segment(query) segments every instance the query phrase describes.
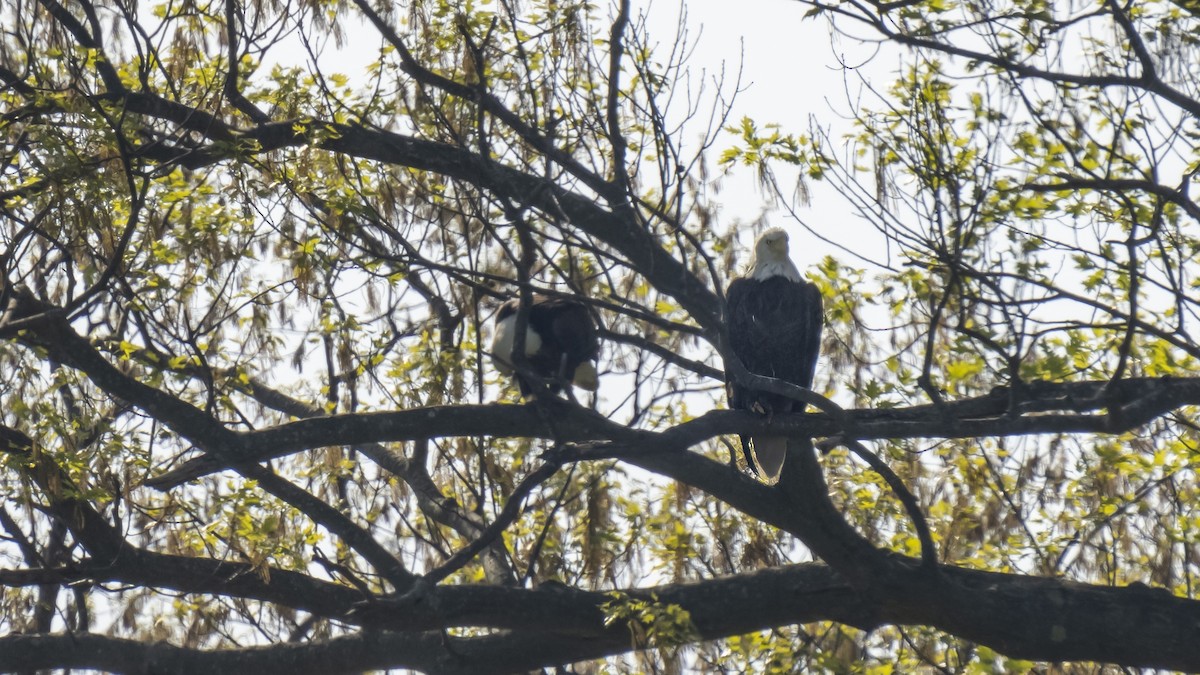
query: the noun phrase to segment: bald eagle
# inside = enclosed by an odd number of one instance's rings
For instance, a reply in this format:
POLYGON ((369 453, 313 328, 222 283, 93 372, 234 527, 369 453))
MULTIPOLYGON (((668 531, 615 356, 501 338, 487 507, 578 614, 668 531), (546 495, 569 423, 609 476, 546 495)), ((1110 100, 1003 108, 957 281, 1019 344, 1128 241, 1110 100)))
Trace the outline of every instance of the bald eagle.
MULTIPOLYGON (((529 307, 525 343, 526 359, 533 373, 546 381, 552 393, 558 393, 566 382, 591 392, 597 389, 598 379, 595 363, 599 356, 600 345, 596 327, 585 305, 575 299, 535 295, 529 307)), ((514 299, 503 304, 497 312, 492 347, 492 359, 495 369, 505 375, 514 374, 512 356, 515 340, 519 300, 514 299)), ((527 397, 538 387, 518 372, 515 377, 523 397, 527 397)))
MULTIPOLYGON (((749 272, 729 285, 727 292, 727 323, 732 350, 750 373, 779 379, 807 388, 811 387, 819 351, 822 326, 822 299, 817 287, 803 279, 788 254, 788 235, 782 229, 774 228, 763 233, 757 240, 749 272)), ((804 404, 787 397, 748 388, 729 378, 727 382, 727 395, 730 408, 754 411, 767 416, 804 410, 804 404)), ((747 462, 752 471, 773 481, 778 477, 786 454, 786 437, 760 435, 752 438, 740 437, 747 462)))

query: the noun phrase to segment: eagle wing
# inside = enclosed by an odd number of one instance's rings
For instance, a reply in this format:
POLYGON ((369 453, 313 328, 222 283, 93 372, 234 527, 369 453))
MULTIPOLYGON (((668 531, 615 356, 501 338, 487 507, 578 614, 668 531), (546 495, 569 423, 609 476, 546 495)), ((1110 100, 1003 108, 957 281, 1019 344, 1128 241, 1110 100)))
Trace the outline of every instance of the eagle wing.
MULTIPOLYGON (((761 281, 750 278, 738 279, 731 283, 727 292, 727 324, 732 350, 750 373, 777 378, 810 389, 820 348, 823 317, 821 295, 815 285, 807 282, 793 282, 780 275, 761 281)), ((741 436, 742 446, 748 467, 771 481, 777 479, 786 454, 787 438, 764 435, 753 439, 741 436)), ((789 398, 748 388, 727 377, 727 392, 730 408, 753 410, 770 415, 804 409, 804 405, 789 398)))
POLYGON ((551 332, 563 351, 571 361, 581 361, 598 359, 600 344, 595 324, 586 306, 577 301, 558 298, 546 300, 547 314, 552 317, 551 332))
POLYGON ((795 383, 811 389, 821 345, 821 339, 823 328, 823 304, 819 289, 811 282, 801 282, 796 303, 800 309, 803 317, 798 328, 798 353, 801 366, 795 383))
POLYGON ((782 277, 772 277, 763 281, 743 278, 732 281, 727 292, 727 322, 732 350, 750 372, 781 379, 806 388, 811 388, 820 347, 823 318, 821 294, 816 286, 808 282, 794 282, 782 277))

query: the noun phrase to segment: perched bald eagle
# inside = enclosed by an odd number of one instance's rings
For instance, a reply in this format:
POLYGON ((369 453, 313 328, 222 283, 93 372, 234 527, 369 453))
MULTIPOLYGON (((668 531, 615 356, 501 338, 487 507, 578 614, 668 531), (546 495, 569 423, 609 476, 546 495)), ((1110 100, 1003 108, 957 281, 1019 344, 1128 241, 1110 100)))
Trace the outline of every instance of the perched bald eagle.
MULTIPOLYGON (((822 326, 822 299, 817 287, 803 279, 788 254, 788 235, 782 229, 774 228, 763 233, 757 240, 749 272, 729 285, 727 292, 727 324, 733 351, 750 373, 777 378, 807 388, 811 387, 819 351, 822 326)), ((754 411, 767 416, 804 410, 804 404, 789 398, 745 387, 730 379, 726 382, 729 408, 754 411)), ((742 437, 741 440, 747 463, 755 473, 774 481, 780 473, 786 452, 786 438, 775 436, 742 437)))
MULTIPOLYGON (((591 392, 597 389, 598 379, 595 363, 599 356, 600 345, 596 327, 585 305, 577 300, 536 295, 529 307, 525 345, 526 358, 534 374, 546 380, 552 393, 558 393, 566 382, 591 392)), ((497 312, 492 347, 492 359, 496 370, 506 375, 514 373, 512 356, 515 340, 519 300, 514 299, 503 304, 497 312)), ((528 396, 536 386, 517 373, 515 377, 523 397, 528 396)))

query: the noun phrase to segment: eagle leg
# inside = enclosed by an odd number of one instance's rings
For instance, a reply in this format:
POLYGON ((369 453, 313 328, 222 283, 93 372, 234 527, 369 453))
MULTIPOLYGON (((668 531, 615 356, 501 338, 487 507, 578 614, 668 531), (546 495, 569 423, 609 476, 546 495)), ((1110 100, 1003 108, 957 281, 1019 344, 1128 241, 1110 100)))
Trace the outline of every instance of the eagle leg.
POLYGON ((559 366, 554 377, 554 382, 555 386, 561 386, 564 394, 567 399, 573 403, 578 404, 578 401, 575 396, 573 390, 572 373, 568 373, 568 354, 564 352, 560 358, 559 366))

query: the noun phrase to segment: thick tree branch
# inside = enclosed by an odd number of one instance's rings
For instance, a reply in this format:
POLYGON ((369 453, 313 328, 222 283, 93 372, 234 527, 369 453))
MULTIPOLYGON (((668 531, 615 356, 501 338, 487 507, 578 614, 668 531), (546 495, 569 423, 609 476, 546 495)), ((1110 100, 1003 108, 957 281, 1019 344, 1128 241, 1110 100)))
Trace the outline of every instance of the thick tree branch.
MULTIPOLYGON (((1200 622, 1200 604, 1145 587, 1110 588, 1016 575, 952 569, 937 577, 912 573, 894 575, 881 581, 869 598, 856 594, 824 566, 809 563, 697 583, 630 590, 627 594, 685 608, 702 640, 742 634, 770 626, 833 620, 867 629, 884 624, 952 626, 977 641, 1017 657, 1053 661, 1096 659, 1132 666, 1193 670, 1200 667, 1200 645, 1190 637, 1200 622)), ((492 587, 438 588, 429 595, 361 605, 355 615, 365 623, 398 631, 420 630, 421 618, 440 613, 464 618, 458 625, 496 625, 502 616, 522 629, 481 638, 450 637, 438 632, 370 632, 313 643, 212 651, 146 644, 89 634, 0 637, 0 661, 16 669, 62 667, 99 668, 120 672, 194 672, 329 673, 405 667, 440 673, 499 673, 529 670, 627 652, 634 648, 625 625, 604 626, 601 606, 611 595, 550 587, 530 591, 492 587)))
MULTIPOLYGON (((519 406, 498 404, 431 407, 402 411, 330 416, 295 422, 244 434, 239 445, 246 449, 238 461, 259 462, 297 452, 332 445, 389 442, 455 436, 530 437, 566 441, 611 441, 618 445, 608 447, 606 457, 628 457, 680 451, 721 435, 765 433, 813 438, 839 436, 860 440, 899 438, 959 438, 1076 433, 1124 433, 1182 406, 1200 404, 1200 378, 1134 378, 1113 383, 1108 380, 1070 383, 1034 382, 1023 384, 1016 399, 1008 388, 999 388, 984 396, 932 405, 884 409, 849 409, 841 426, 822 412, 777 416, 771 421, 740 411, 714 410, 662 432, 632 430, 605 419, 593 412, 558 400, 519 406), (553 406, 551 417, 539 412, 538 406, 553 406)), ((202 457, 147 482, 153 487, 165 489, 227 467, 216 457, 202 457)))

